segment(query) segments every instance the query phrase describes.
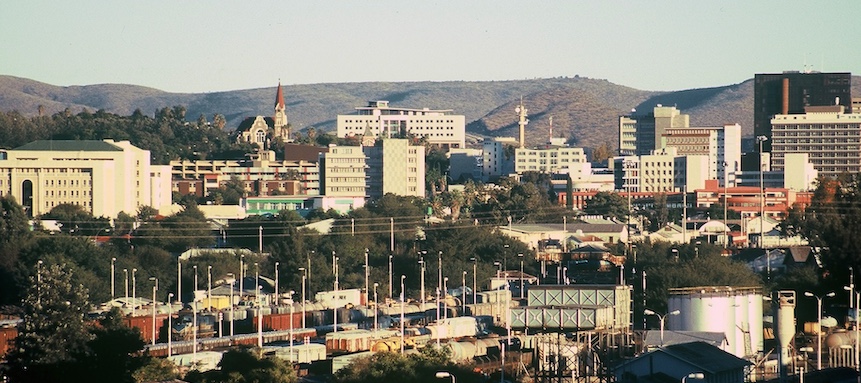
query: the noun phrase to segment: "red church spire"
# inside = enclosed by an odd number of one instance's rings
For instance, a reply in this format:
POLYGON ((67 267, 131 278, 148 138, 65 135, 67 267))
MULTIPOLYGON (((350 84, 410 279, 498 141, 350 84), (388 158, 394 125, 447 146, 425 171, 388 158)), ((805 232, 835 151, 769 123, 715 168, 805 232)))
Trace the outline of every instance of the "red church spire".
POLYGON ((281 84, 279 79, 277 90, 275 106, 276 109, 280 108, 284 108, 286 106, 284 100, 282 88, 281 84))

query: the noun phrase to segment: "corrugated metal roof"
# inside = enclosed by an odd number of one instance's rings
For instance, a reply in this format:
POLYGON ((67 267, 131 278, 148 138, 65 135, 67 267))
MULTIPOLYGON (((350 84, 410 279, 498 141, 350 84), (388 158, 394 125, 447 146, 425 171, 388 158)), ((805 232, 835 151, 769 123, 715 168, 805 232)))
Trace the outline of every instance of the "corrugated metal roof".
POLYGON ((13 149, 17 151, 123 151, 122 148, 104 141, 92 140, 62 140, 58 141, 50 140, 38 140, 13 149))
POLYGON ((698 341, 696 342, 685 343, 666 346, 655 352, 664 352, 674 357, 687 362, 693 365, 698 366, 707 372, 714 373, 742 368, 752 363, 746 361, 705 342, 698 341))

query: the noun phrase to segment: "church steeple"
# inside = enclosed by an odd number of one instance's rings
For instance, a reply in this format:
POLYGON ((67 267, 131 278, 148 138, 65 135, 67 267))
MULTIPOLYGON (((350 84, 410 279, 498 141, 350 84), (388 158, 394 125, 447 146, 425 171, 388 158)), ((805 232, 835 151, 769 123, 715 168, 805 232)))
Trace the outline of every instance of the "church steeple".
POLYGON ((285 142, 289 140, 288 120, 286 114, 286 106, 284 99, 282 87, 279 79, 276 96, 273 121, 274 137, 281 137, 285 142))

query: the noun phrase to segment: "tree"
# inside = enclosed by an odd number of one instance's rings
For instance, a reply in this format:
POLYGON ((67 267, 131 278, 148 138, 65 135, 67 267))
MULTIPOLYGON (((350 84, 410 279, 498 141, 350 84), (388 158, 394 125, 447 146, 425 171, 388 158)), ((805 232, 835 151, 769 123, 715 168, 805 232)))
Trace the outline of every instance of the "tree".
POLYGON ((193 372, 186 375, 185 380, 194 383, 213 383, 220 382, 243 383, 295 383, 297 378, 291 364, 277 358, 261 358, 259 349, 244 348, 246 349, 233 349, 226 352, 219 363, 220 370, 213 370, 202 373, 193 372))
POLYGON ((128 327, 122 321, 122 315, 118 308, 114 308, 98 321, 99 325, 91 328, 93 338, 88 344, 89 352, 82 364, 88 372, 89 380, 96 382, 115 383, 131 383, 135 382, 132 374, 148 363, 150 357, 144 356, 139 352, 145 346, 139 330, 128 327))
POLYGON ((627 200, 623 197, 616 193, 606 192, 598 192, 594 197, 586 202, 583 212, 588 215, 599 215, 614 218, 621 221, 624 221, 629 213, 627 200))
POLYGON ((429 346, 422 349, 420 353, 406 355, 390 352, 380 352, 365 358, 360 358, 336 373, 334 381, 340 383, 381 383, 416 382, 439 383, 439 379, 435 377, 436 371, 447 371, 456 377, 457 382, 475 382, 484 381, 483 377, 473 372, 468 364, 456 364, 450 361, 448 349, 429 346))
POLYGON ((87 330, 83 317, 88 310, 88 291, 83 285, 73 283, 72 274, 65 265, 37 266, 35 273, 30 279, 30 285, 23 303, 24 313, 15 342, 16 346, 10 353, 8 374, 11 382, 35 382, 66 381, 69 376, 74 376, 80 369, 78 363, 88 350, 88 343, 94 338, 87 330))

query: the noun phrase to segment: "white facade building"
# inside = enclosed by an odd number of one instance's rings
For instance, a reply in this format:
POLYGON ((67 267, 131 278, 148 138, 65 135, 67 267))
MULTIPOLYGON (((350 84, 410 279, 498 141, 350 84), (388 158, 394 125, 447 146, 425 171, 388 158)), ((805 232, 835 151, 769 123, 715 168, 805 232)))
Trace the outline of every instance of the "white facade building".
POLYGON ((680 192, 702 188, 709 177, 709 157, 702 155, 693 155, 685 156, 679 155, 675 147, 669 147, 653 151, 652 154, 635 157, 617 157, 613 159, 613 164, 617 190, 623 190, 629 192, 644 192, 649 193, 672 192, 680 192))
POLYGON ((388 101, 370 101, 367 107, 357 107, 355 114, 337 115, 337 137, 346 137, 362 135, 369 131, 374 137, 393 138, 404 137, 408 135, 424 138, 428 143, 448 148, 461 148, 465 146, 465 116, 452 114, 450 110, 432 110, 427 108, 419 109, 390 107, 388 101))
POLYGON ((361 197, 367 196, 366 189, 366 157, 361 146, 341 146, 331 145, 327 153, 321 153, 319 162, 320 176, 320 194, 328 196, 361 197))
POLYGON ((509 156, 506 152, 506 145, 515 147, 519 144, 513 137, 498 137, 484 140, 482 144, 482 180, 486 182, 493 180, 499 177, 514 172, 514 158, 509 156))
POLYGON ((389 193, 401 196, 425 197, 425 147, 410 145, 408 139, 384 139, 376 141, 375 145, 362 147, 367 159, 367 188, 368 196, 372 198, 379 198, 389 193))
POLYGON ((740 168, 741 158, 740 144, 741 140, 741 126, 737 124, 728 124, 721 127, 699 127, 669 128, 665 130, 662 141, 666 147, 677 147, 677 153, 682 156, 695 155, 703 155, 708 157, 709 174, 710 178, 718 180, 721 186, 726 185, 734 169, 740 168))
POLYGON ((79 205, 96 217, 116 217, 121 211, 134 216, 141 206, 150 206, 157 209, 171 204, 170 167, 150 165, 150 151, 138 148, 125 141, 114 141, 109 139, 102 141, 36 141, 5 152, 0 161, 0 195, 12 195, 33 216, 43 215, 59 204, 79 205))
POLYGON ((572 179, 579 179, 583 178, 583 164, 587 162, 585 154, 582 148, 562 147, 544 147, 540 148, 518 148, 515 152, 515 173, 520 174, 525 172, 558 173, 570 174, 572 179))
POLYGON ((789 168, 785 162, 786 155, 790 153, 808 153, 810 162, 821 175, 833 178, 844 172, 851 174, 861 172, 861 114, 844 114, 842 105, 832 106, 806 107, 806 114, 796 114, 776 115, 771 119, 772 133, 771 145, 772 149, 772 168, 779 171, 789 168))

